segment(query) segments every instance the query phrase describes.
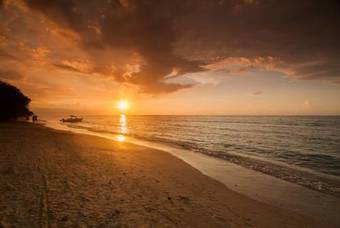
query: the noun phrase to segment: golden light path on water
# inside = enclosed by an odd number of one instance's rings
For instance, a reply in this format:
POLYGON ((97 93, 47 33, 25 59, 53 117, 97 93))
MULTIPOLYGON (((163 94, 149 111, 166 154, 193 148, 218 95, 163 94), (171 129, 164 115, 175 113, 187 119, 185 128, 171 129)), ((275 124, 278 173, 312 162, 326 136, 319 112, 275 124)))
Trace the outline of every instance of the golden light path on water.
POLYGON ((125 140, 125 136, 120 134, 116 136, 116 141, 120 142, 124 142, 125 140))
POLYGON ((127 133, 127 118, 125 114, 121 114, 119 119, 120 129, 120 133, 125 134, 127 133))
POLYGON ((127 118, 125 114, 120 114, 119 121, 119 125, 120 135, 119 133, 116 137, 116 141, 120 142, 124 142, 126 140, 125 135, 128 131, 127 126, 127 118))

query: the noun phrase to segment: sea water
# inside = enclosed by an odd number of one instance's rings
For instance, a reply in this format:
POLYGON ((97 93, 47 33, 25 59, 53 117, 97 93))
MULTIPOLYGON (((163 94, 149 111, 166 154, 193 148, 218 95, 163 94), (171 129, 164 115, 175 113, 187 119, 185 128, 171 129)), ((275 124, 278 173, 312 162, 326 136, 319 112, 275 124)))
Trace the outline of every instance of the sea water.
POLYGON ((117 135, 122 139, 126 136, 142 140, 156 142, 204 154, 235 163, 239 165, 320 191, 340 196, 340 116, 334 116, 139 116, 119 115, 117 116, 84 116, 84 122, 68 124, 64 124, 68 127, 84 129, 95 132, 117 135))

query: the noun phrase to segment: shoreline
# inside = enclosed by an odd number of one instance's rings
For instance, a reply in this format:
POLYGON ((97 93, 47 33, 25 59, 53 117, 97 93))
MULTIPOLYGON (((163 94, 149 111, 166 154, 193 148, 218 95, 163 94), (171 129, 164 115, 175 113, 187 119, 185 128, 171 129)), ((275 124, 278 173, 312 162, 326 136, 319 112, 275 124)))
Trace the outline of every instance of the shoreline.
POLYGON ((230 190, 220 183, 203 174, 180 159, 168 153, 157 150, 128 143, 120 143, 98 137, 54 130, 41 126, 19 123, 1 124, 0 140, 1 146, 1 204, 1 225, 31 225, 36 223, 54 225, 84 225, 151 226, 156 226, 233 227, 321 227, 332 227, 332 223, 326 224, 313 218, 262 203, 230 190))
MULTIPOLYGON (((301 214, 312 217, 319 217, 325 222, 331 222, 335 224, 340 224, 340 220, 337 213, 340 209, 340 199, 335 196, 324 193, 311 188, 279 178, 273 175, 269 175, 250 168, 245 167, 235 163, 204 154, 190 151, 185 149, 178 148, 164 144, 160 144, 156 142, 136 139, 130 137, 126 137, 126 142, 151 148, 167 152, 179 158, 198 170, 202 173, 218 181, 230 189, 255 200, 288 210, 293 210, 301 214)), ((95 132, 80 128, 74 128, 63 125, 49 126, 50 128, 82 134, 92 135, 105 138, 110 140, 117 141, 116 137, 112 134, 107 134, 95 132)))
MULTIPOLYGON (((137 144, 146 143, 150 142, 154 144, 165 145, 166 148, 183 149, 192 152, 202 154, 229 162, 243 167, 249 169, 287 181, 319 192, 335 196, 335 197, 340 198, 340 177, 333 175, 320 172, 307 168, 293 165, 278 161, 268 159, 263 157, 259 157, 248 155, 242 155, 231 152, 225 154, 215 153, 211 151, 203 151, 192 149, 190 149, 164 141, 159 141, 135 137, 133 136, 124 136, 128 142, 137 142, 137 144)), ((116 133, 107 131, 97 130, 81 126, 62 124, 64 125, 59 124, 54 121, 49 121, 48 124, 51 128, 70 131, 74 132, 94 135, 111 139, 120 134, 121 133, 116 133)))

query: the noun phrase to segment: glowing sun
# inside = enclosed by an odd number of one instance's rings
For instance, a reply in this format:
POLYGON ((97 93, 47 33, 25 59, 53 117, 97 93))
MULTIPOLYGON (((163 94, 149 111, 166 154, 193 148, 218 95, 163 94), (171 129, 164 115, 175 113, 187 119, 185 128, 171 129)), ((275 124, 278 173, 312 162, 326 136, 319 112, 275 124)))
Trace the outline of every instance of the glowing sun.
POLYGON ((129 107, 129 103, 125 100, 121 100, 119 101, 118 101, 117 105, 117 109, 123 112, 127 110, 129 107))

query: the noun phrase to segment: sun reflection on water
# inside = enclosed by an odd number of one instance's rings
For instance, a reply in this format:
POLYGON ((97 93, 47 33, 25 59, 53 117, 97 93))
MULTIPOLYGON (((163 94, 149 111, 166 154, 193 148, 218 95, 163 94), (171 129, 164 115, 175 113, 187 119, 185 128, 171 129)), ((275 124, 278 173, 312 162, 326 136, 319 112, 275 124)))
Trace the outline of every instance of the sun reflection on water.
POLYGON ((125 136, 120 134, 116 136, 116 141, 120 142, 124 142, 125 140, 125 136))
POLYGON ((119 118, 119 133, 121 133, 116 136, 116 141, 120 142, 124 142, 126 140, 125 133, 126 135, 128 131, 127 124, 127 118, 125 114, 121 114, 119 118))
POLYGON ((128 129, 127 128, 127 119, 125 114, 121 114, 119 119, 120 133, 122 134, 126 134, 128 129))

